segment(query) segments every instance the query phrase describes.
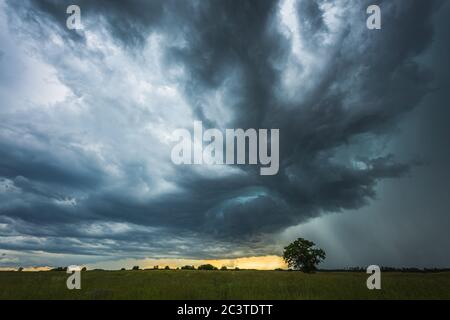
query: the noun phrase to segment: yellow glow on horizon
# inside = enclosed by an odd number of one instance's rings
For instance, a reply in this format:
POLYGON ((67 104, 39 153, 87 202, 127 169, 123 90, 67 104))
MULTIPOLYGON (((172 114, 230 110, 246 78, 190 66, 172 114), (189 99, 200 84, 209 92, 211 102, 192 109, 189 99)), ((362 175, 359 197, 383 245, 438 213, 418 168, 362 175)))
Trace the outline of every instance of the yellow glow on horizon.
POLYGON ((151 268, 157 265, 161 268, 168 266, 172 269, 186 265, 193 265, 196 267, 203 264, 211 264, 218 268, 225 266, 229 268, 249 269, 272 270, 278 268, 287 268, 287 265, 283 261, 282 257, 273 255, 268 256, 263 256, 245 257, 230 259, 206 259, 202 260, 186 259, 149 259, 141 260, 145 263, 140 268, 151 268))
MULTIPOLYGON (((111 261, 105 261, 86 265, 89 270, 96 269, 115 270, 119 270, 122 268, 130 269, 134 266, 139 266, 140 269, 151 269, 155 266, 158 266, 160 270, 167 266, 173 269, 179 268, 186 265, 192 265, 196 267, 203 264, 210 264, 220 269, 223 265, 230 269, 236 268, 243 269, 273 270, 279 268, 287 269, 287 266, 283 260, 282 257, 274 255, 268 255, 266 256, 258 256, 244 257, 229 259, 178 259, 174 258, 160 259, 155 258, 139 259, 126 259, 111 261)), ((22 271, 47 271, 51 269, 51 267, 45 266, 40 266, 38 267, 25 267, 22 271)), ((0 271, 17 271, 18 267, 0 267, 0 271)))

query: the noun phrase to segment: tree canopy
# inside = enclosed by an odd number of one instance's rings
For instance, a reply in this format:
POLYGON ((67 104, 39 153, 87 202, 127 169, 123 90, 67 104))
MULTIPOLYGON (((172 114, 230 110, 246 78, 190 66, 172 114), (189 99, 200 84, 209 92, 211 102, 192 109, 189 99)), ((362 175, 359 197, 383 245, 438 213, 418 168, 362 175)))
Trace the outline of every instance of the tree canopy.
POLYGON ((316 247, 314 242, 301 238, 299 238, 284 248, 283 258, 290 268, 296 269, 308 273, 315 272, 313 271, 317 270, 317 265, 323 261, 326 257, 325 252, 321 249, 316 247))

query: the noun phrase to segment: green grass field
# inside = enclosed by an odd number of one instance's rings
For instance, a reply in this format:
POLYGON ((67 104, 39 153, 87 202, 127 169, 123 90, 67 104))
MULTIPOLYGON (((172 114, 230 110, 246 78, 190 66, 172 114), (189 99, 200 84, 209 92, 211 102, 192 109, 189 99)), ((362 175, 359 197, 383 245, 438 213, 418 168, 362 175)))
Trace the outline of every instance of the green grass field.
POLYGON ((0 299, 450 299, 450 272, 424 274, 418 273, 382 273, 382 290, 367 290, 366 285, 367 274, 363 273, 335 272, 321 272, 314 274, 304 274, 300 272, 262 271, 205 271, 171 270, 150 270, 146 271, 88 271, 81 274, 81 290, 67 290, 65 281, 69 275, 63 272, 0 272, 0 299))

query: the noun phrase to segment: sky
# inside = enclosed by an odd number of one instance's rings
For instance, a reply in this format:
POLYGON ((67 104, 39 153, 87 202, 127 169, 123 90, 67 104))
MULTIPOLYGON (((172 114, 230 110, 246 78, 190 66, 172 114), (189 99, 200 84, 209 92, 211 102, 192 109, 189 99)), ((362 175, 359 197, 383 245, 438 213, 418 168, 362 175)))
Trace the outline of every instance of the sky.
POLYGON ((108 1, 0 0, 0 268, 72 265, 106 267, 197 264, 206 261, 221 265, 268 269, 284 265, 280 257, 284 246, 300 236, 313 241, 328 254, 322 268, 375 265, 431 267, 449 267, 450 185, 449 41, 450 7, 449 1, 353 1, 347 0, 217 1, 108 1), (202 121, 204 128, 280 129, 280 171, 274 176, 261 176, 257 167, 249 165, 176 165, 171 161, 172 133, 181 127, 192 131, 194 121, 202 121), (373 3, 381 7, 382 29, 368 30, 366 8, 373 3), (80 7, 82 30, 68 30, 66 8, 73 3, 80 7))

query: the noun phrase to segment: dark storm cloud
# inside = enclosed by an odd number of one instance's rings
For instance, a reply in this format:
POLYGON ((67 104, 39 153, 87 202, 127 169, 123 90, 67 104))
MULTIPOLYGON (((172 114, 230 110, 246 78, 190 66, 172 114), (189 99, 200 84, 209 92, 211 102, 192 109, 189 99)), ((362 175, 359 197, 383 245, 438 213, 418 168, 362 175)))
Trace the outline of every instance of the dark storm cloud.
MULTIPOLYGON (((3 152, 0 161, 0 176, 13 179, 22 176, 34 180, 49 184, 53 184, 57 187, 63 187, 87 189, 95 188, 96 184, 101 182, 102 171, 87 159, 73 155, 76 159, 76 162, 71 162, 74 158, 61 156, 60 158, 55 157, 42 150, 26 148, 21 148, 21 146, 0 142, 0 147, 3 152)), ((22 180, 18 180, 19 186, 26 189, 32 188, 31 185, 22 180)), ((48 141, 43 143, 50 143, 48 141)), ((64 152, 64 150, 59 151, 64 152)))
MULTIPOLYGON (((10 179, 17 189, 18 202, 1 209, 1 215, 15 221, 17 233, 50 239, 43 242, 31 240, 21 244, 1 244, 9 249, 34 250, 43 249, 49 252, 68 252, 80 254, 106 254, 143 251, 162 253, 177 245, 137 245, 177 236, 193 240, 192 248, 179 250, 192 256, 205 254, 206 247, 197 240, 205 237, 257 251, 251 241, 326 212, 360 208, 376 196, 375 187, 381 179, 399 177, 409 172, 412 163, 402 162, 390 153, 374 154, 367 146, 389 138, 400 118, 415 107, 430 90, 432 75, 417 62, 417 57, 433 40, 432 18, 440 3, 436 1, 383 1, 383 31, 368 31, 365 26, 367 2, 351 3, 354 8, 337 34, 326 20, 323 1, 302 1, 295 7, 305 52, 323 52, 324 66, 307 78, 295 77, 289 81, 289 88, 283 88, 283 72, 293 67, 303 70, 310 67, 307 62, 297 63, 292 56, 293 38, 282 33, 275 20, 281 3, 270 1, 78 1, 86 26, 101 25, 132 54, 141 51, 148 36, 155 32, 167 35, 174 42, 164 46, 164 63, 168 66, 179 65, 188 75, 180 84, 196 117, 209 127, 219 127, 219 119, 208 114, 209 105, 200 98, 207 91, 230 90, 228 110, 232 116, 228 128, 280 128, 280 170, 276 177, 260 177, 253 168, 242 168, 243 174, 207 177, 190 168, 177 166, 175 178, 167 179, 184 191, 141 201, 136 199, 128 187, 142 177, 142 166, 126 164, 126 173, 131 182, 118 189, 108 187, 110 181, 100 166, 83 155, 70 154, 68 162, 43 152, 1 141, 0 176, 10 179), (108 235, 101 233, 97 238, 113 239, 102 247, 77 248, 77 244, 55 239, 69 237, 84 239, 86 245, 98 240, 91 233, 87 236, 67 226, 81 226, 83 222, 100 223, 104 221, 159 228, 157 235, 136 231, 108 235), (78 196, 83 199, 74 207, 62 206, 60 202, 78 196), (331 35, 338 38, 328 48, 324 39, 331 35), (43 228, 39 231, 24 227, 27 223, 43 228), (300 91, 305 82, 311 82, 311 89, 300 91)), ((85 47, 83 33, 69 32, 65 27, 65 9, 71 2, 43 0, 23 2, 8 1, 9 10, 22 18, 24 24, 39 25, 52 24, 59 35, 80 42, 80 53, 85 47)), ((43 28, 42 39, 46 41, 50 30, 43 28)), ((231 249, 227 245, 220 253, 231 249)))
MULTIPOLYGON (((236 114, 233 127, 281 128, 281 150, 282 168, 279 175, 273 178, 262 178, 248 184, 266 187, 270 196, 261 196, 259 201, 271 201, 272 196, 286 205, 261 205, 261 210, 255 210, 256 203, 242 204, 229 210, 236 212, 256 212, 254 221, 248 224, 247 233, 268 228, 276 229, 282 225, 300 221, 305 217, 323 210, 337 211, 343 208, 358 208, 374 195, 374 186, 380 178, 397 177, 408 171, 408 165, 396 163, 391 156, 377 158, 367 161, 365 171, 331 163, 329 159, 336 148, 363 134, 376 135, 387 132, 398 116, 414 107, 427 91, 428 75, 411 59, 431 42, 431 30, 430 19, 434 3, 415 2, 410 4, 400 4, 388 12, 397 12, 391 15, 387 14, 385 28, 390 35, 387 39, 380 34, 373 36, 369 34, 367 52, 352 53, 352 49, 360 44, 349 40, 350 31, 342 35, 342 45, 334 50, 334 56, 328 70, 317 89, 306 102, 286 110, 274 95, 278 78, 275 60, 284 58, 287 45, 287 40, 269 28, 274 6, 266 1, 253 10, 246 10, 250 5, 245 2, 221 2, 192 22, 190 33, 200 35, 189 42, 187 49, 177 50, 174 60, 183 62, 194 77, 190 85, 200 91, 213 86, 220 86, 228 70, 233 67, 239 68, 242 94, 239 103, 233 107, 236 114), (339 92, 335 87, 347 82, 349 75, 355 74, 362 65, 365 69, 359 76, 358 93, 339 92), (355 112, 344 102, 351 95, 355 96, 355 112), (268 223, 258 223, 267 217, 268 223)), ((317 5, 299 7, 299 15, 302 21, 313 29, 306 36, 324 29, 320 10, 317 5)), ((219 229, 231 224, 226 231, 231 235, 242 234, 242 220, 234 220, 235 214, 224 214, 215 219, 209 215, 205 221, 219 229)), ((221 196, 228 191, 219 189, 211 195, 209 186, 201 183, 195 194, 209 194, 208 198, 221 196)), ((188 90, 194 102, 198 91, 188 90)), ((361 14, 360 22, 363 27, 365 16, 361 14)), ((227 189, 236 190, 231 182, 227 189)))
MULTIPOLYGON (((96 1, 80 0, 75 4, 84 9, 82 14, 92 18, 93 22, 97 24, 101 22, 103 18, 112 34, 120 41, 127 45, 133 46, 141 44, 145 40, 145 36, 151 27, 157 26, 164 14, 165 5, 168 1, 157 0, 149 1, 142 0, 127 2, 116 0, 102 0, 96 1)), ((44 15, 44 19, 50 17, 58 30, 66 36, 70 37, 78 41, 83 41, 83 38, 78 33, 70 32, 66 27, 66 23, 67 15, 64 14, 69 6, 73 4, 73 1, 64 0, 60 1, 56 0, 48 0, 28 1, 28 0, 21 3, 14 1, 9 1, 8 5, 21 15, 25 19, 33 23, 41 23, 43 20, 36 20, 35 14, 44 15)))

